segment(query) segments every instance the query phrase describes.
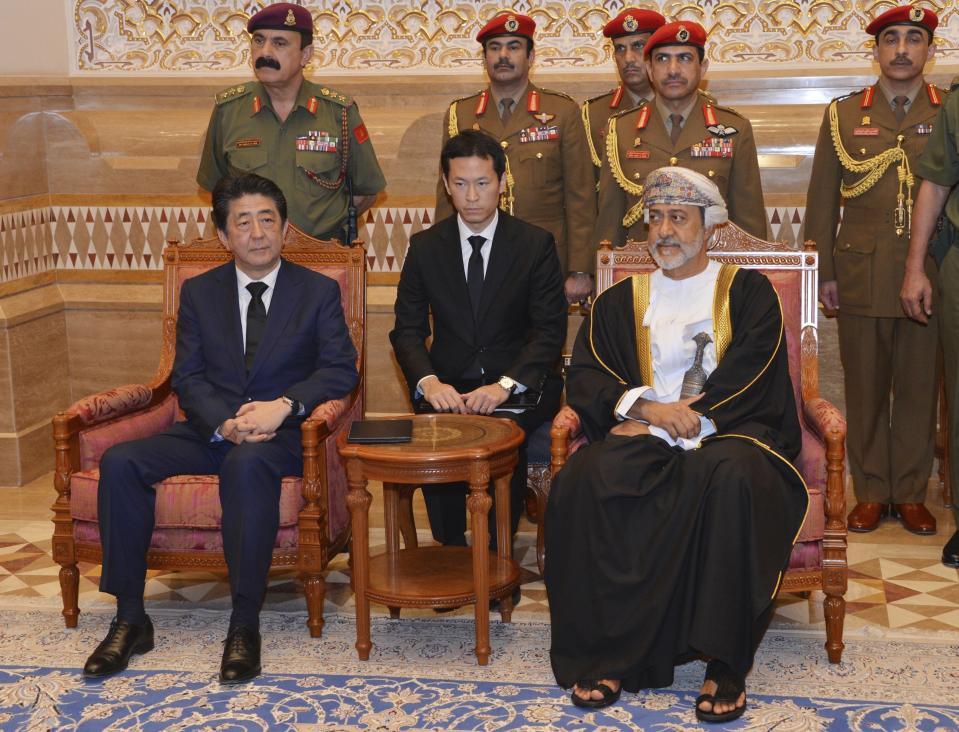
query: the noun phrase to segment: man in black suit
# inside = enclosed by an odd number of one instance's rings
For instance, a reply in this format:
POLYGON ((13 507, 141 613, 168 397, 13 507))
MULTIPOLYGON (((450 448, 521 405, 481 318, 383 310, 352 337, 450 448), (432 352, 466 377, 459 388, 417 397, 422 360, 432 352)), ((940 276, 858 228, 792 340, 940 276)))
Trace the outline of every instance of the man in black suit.
MULTIPOLYGON (((412 236, 402 272, 395 307, 395 326, 390 338, 414 400, 423 399, 437 411, 503 416, 515 420, 528 434, 558 411, 562 380, 551 373, 560 356, 566 333, 567 309, 560 266, 551 233, 497 210, 500 195, 505 188, 505 154, 497 141, 481 131, 469 129, 447 140, 441 155, 444 183, 457 213, 412 236), (523 412, 496 411, 511 394, 529 389, 543 392, 537 407, 523 412), (432 335, 432 346, 427 350, 426 341, 432 335)), ((445 545, 466 545, 465 488, 436 485, 423 488, 434 539, 445 545)), ((516 531, 525 493, 526 460, 524 443, 511 485, 512 532, 516 531)))
POLYGON ((346 395, 357 383, 356 354, 345 325, 337 282, 282 259, 281 252, 288 224, 286 200, 274 182, 251 173, 222 179, 213 189, 213 215, 219 239, 235 260, 188 280, 181 286, 176 348, 171 384, 187 419, 154 436, 119 444, 105 452, 100 464, 98 507, 103 556, 100 590, 118 597, 117 614, 107 635, 85 663, 84 677, 104 677, 126 668, 131 655, 153 649, 153 627, 143 605, 147 553, 154 525, 155 483, 178 474, 218 474, 224 551, 229 570, 233 610, 221 663, 220 680, 227 684, 249 680, 260 673, 259 616, 278 527, 281 477, 303 473, 300 425, 319 403, 346 395))

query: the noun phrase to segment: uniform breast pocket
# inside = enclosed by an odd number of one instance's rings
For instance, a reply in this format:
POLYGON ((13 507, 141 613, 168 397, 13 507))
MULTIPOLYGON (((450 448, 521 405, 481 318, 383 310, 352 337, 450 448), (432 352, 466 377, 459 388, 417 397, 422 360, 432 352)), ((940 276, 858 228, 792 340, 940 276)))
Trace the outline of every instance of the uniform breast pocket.
POLYGON ((872 302, 873 258, 876 247, 876 239, 869 237, 848 239, 839 234, 834 254, 834 264, 839 287, 840 305, 845 304, 855 306, 869 306, 872 302))
POLYGON ((234 148, 227 151, 227 157, 230 167, 237 172, 255 172, 268 164, 268 157, 266 149, 259 147, 251 147, 249 148, 234 148))
POLYGON ((699 158, 693 157, 686 163, 689 168, 709 178, 720 190, 727 201, 729 196, 727 191, 731 175, 732 163, 732 158, 712 157, 708 158, 700 157, 699 158))
POLYGON ((315 192, 317 188, 322 188, 322 182, 334 183, 339 175, 340 156, 337 152, 315 151, 297 151, 295 159, 297 168, 296 182, 299 189, 308 192, 315 192))
MULTIPOLYGON (((554 147, 536 144, 534 149, 522 149, 519 153, 519 160, 522 171, 521 175, 527 180, 531 180, 534 185, 541 186, 558 182, 561 178, 562 172, 559 149, 554 147)), ((514 172, 515 177, 518 171, 514 172)))

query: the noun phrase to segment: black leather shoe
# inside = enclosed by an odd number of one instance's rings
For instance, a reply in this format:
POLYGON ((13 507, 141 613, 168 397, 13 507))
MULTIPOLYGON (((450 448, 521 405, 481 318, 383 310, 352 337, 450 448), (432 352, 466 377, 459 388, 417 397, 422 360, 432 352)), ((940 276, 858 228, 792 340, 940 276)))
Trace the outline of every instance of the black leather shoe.
POLYGON ((88 678, 100 678, 112 675, 127 668, 130 657, 134 654, 145 654, 154 648, 154 628, 148 616, 144 625, 136 625, 114 618, 106 636, 87 660, 83 669, 83 677, 88 678))
POLYGON ((943 564, 950 567, 959 568, 959 531, 956 531, 943 549, 942 560, 943 564))
POLYGON ((227 684, 242 683, 250 680, 261 674, 261 638, 259 632, 243 626, 239 626, 230 630, 225 641, 219 677, 221 682, 227 684))

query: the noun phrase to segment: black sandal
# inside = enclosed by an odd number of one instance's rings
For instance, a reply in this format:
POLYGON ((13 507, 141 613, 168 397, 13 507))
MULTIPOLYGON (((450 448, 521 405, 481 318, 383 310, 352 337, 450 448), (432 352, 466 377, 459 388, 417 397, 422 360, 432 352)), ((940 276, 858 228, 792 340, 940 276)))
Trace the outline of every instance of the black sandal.
POLYGON ((695 711, 698 720, 709 723, 715 723, 731 721, 737 719, 742 716, 746 709, 748 700, 744 700, 743 704, 727 712, 719 714, 712 711, 718 703, 727 703, 736 704, 739 698, 745 691, 744 679, 740 677, 725 663, 717 659, 712 659, 707 664, 704 681, 713 681, 718 685, 715 694, 702 694, 696 698, 695 711), (704 702, 709 702, 712 706, 710 711, 701 710, 700 704, 704 702))
POLYGON ((622 685, 615 691, 607 684, 591 680, 585 680, 575 683, 579 690, 589 692, 596 690, 602 694, 602 698, 598 699, 587 698, 583 698, 577 695, 575 686, 571 693, 571 699, 574 705, 585 708, 601 708, 609 706, 613 704, 619 700, 622 689, 622 685))

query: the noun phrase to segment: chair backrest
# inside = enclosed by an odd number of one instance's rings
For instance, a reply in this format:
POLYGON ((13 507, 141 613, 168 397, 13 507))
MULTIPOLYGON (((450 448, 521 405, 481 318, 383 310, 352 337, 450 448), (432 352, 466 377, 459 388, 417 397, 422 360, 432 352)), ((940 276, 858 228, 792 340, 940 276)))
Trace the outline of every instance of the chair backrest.
MULTIPOLYGON (((731 222, 717 228, 710 245, 710 258, 747 268, 760 270, 770 281, 778 293, 783 308, 790 372, 794 387, 797 407, 801 405, 803 398, 818 395, 818 333, 817 329, 818 255, 814 243, 807 241, 801 251, 783 242, 772 242, 754 237, 731 222)), ((597 294, 616 282, 635 274, 652 271, 657 267, 649 254, 645 242, 629 240, 623 248, 612 248, 608 241, 601 242, 597 255, 596 280, 597 294)), ((800 407, 800 418, 805 431, 805 421, 800 407)))
MULTIPOLYGON (((345 246, 334 240, 324 241, 310 237, 290 223, 283 250, 283 257, 289 261, 321 273, 337 281, 340 288, 341 302, 348 329, 358 354, 362 378, 365 365, 366 265, 365 249, 362 242, 357 241, 351 246, 345 246)), ((171 240, 164 251, 164 281, 162 350, 158 374, 169 375, 175 351, 176 319, 179 302, 179 291, 184 281, 231 260, 232 256, 215 237, 204 239, 199 238, 186 244, 171 240)))

